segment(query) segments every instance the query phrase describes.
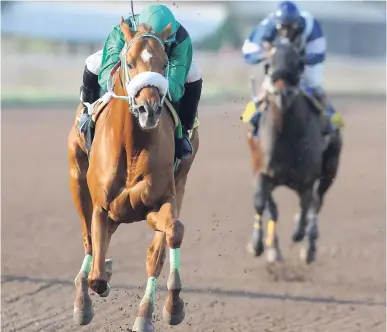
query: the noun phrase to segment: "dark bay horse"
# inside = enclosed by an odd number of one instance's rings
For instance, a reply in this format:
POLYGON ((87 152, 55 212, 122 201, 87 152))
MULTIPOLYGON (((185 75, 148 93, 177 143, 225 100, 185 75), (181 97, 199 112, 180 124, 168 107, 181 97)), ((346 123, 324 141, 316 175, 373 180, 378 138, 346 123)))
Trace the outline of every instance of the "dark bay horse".
MULTIPOLYGON (((174 163, 176 119, 163 103, 168 90, 168 77, 169 61, 164 49, 164 44, 171 31, 171 25, 167 26, 162 33, 155 34, 145 25, 140 25, 136 33, 132 31, 122 18, 121 27, 126 43, 122 53, 120 67, 112 78, 113 98, 99 115, 98 120, 95 124, 95 134, 92 148, 88 159, 84 137, 78 132, 76 119, 68 138, 68 147, 70 171, 70 185, 74 203, 82 222, 85 257, 81 268, 75 279, 76 295, 74 305, 74 319, 77 324, 85 325, 91 321, 94 315, 88 287, 103 298, 109 294, 112 263, 106 256, 111 238, 120 223, 130 223, 145 220, 154 233, 154 238, 148 249, 146 263, 148 278, 145 294, 140 304, 132 331, 150 332, 154 331, 152 316, 155 306, 156 283, 163 266, 168 245, 170 258, 170 271, 167 286, 169 293, 163 309, 163 318, 171 325, 181 324, 185 316, 184 303, 179 294, 182 288, 180 265, 180 249, 184 234, 184 224, 178 220, 182 204, 187 176, 199 147, 199 140, 197 129, 193 130, 192 139, 195 154, 181 161, 176 171, 174 163)), ((83 105, 79 105, 77 115, 81 114, 83 105)))
POLYGON ((251 153, 254 174, 258 182, 254 196, 254 204, 256 212, 252 241, 249 245, 249 250, 256 256, 261 255, 264 251, 262 220, 263 213, 267 205, 270 216, 267 229, 266 243, 267 261, 272 262, 282 259, 276 228, 278 213, 276 204, 272 197, 273 190, 279 186, 285 186, 295 191, 300 199, 300 212, 296 217, 296 227, 292 237, 293 242, 301 242, 307 234, 308 238, 307 245, 301 250, 301 258, 308 264, 315 260, 317 251, 316 242, 318 235, 318 215, 322 207, 324 196, 333 183, 337 173, 342 145, 341 135, 339 131, 331 133, 328 140, 323 134, 325 128, 328 124, 327 119, 321 105, 303 92, 299 85, 302 68, 302 60, 296 49, 289 43, 279 43, 270 59, 270 77, 272 85, 267 94, 265 104, 266 108, 260 117, 259 132, 257 139, 248 134, 248 142, 251 153))

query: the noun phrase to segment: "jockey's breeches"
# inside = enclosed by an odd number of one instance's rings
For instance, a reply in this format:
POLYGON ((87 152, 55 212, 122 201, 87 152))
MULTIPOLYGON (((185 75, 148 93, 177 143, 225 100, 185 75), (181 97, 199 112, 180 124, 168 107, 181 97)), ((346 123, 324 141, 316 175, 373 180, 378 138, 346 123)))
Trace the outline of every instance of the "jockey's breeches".
MULTIPOLYGON (((301 87, 308 88, 322 93, 323 89, 323 76, 324 64, 318 64, 314 66, 305 66, 304 72, 302 74, 300 83, 301 87)), ((262 89, 269 92, 272 85, 270 76, 266 75, 262 84, 262 89)))
POLYGON ((323 76, 324 64, 318 64, 314 66, 305 66, 305 67, 304 71, 301 77, 301 82, 300 82, 302 87, 306 87, 314 89, 322 89, 323 85, 323 76))

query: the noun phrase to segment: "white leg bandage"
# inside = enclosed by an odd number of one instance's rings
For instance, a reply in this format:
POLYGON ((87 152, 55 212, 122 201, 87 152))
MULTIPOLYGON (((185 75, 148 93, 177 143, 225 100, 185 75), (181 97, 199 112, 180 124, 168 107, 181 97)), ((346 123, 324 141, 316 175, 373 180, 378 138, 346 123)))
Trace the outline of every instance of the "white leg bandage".
POLYGON ((85 62, 87 69, 91 72, 96 75, 98 75, 101 68, 102 62, 102 56, 103 50, 100 50, 86 58, 85 62))

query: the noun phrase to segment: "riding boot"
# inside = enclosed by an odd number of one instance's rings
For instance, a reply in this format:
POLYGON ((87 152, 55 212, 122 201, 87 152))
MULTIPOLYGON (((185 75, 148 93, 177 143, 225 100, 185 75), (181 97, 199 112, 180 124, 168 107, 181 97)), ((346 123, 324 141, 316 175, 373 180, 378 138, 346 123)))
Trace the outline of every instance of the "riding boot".
POLYGON ((84 132, 86 128, 85 127, 89 119, 88 106, 84 104, 87 103, 92 104, 99 98, 100 88, 98 81, 98 76, 88 70, 86 66, 83 75, 83 84, 80 89, 80 99, 83 105, 83 112, 80 118, 78 127, 81 132, 84 132))
POLYGON ((252 116, 249 122, 252 127, 252 129, 251 133, 254 137, 258 136, 259 124, 262 113, 258 110, 252 115, 252 116))
POLYGON ((254 137, 258 136, 260 121, 262 114, 262 112, 266 110, 267 106, 267 102, 264 109, 260 109, 263 107, 262 104, 267 101, 268 93, 268 92, 265 88, 264 92, 258 97, 252 99, 255 105, 256 109, 256 111, 252 116, 249 121, 250 125, 252 126, 252 130, 251 133, 254 137))
POLYGON ((331 103, 330 103, 326 94, 322 89, 317 89, 315 95, 315 96, 318 100, 324 107, 326 111, 326 114, 329 120, 329 132, 335 131, 343 126, 343 120, 340 114, 336 112, 331 103))
POLYGON ((185 84, 185 92, 183 96, 179 102, 178 109, 178 114, 182 125, 183 133, 183 138, 177 142, 176 147, 176 154, 179 159, 184 159, 188 157, 193 154, 193 149, 192 145, 190 141, 190 133, 193 129, 195 122, 198 107, 201 95, 202 87, 202 79, 194 82, 185 84))

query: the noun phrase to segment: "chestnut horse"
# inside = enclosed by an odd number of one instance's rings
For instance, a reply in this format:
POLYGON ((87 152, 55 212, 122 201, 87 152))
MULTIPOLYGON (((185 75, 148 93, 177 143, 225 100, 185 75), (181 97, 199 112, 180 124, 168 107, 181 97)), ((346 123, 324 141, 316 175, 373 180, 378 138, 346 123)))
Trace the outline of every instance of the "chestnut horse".
MULTIPOLYGON (((82 325, 88 324, 94 316, 91 299, 88 293, 89 287, 102 298, 109 294, 112 261, 105 259, 111 238, 120 223, 130 223, 145 220, 154 233, 154 239, 148 248, 146 264, 148 279, 145 294, 141 302, 133 328, 134 331, 149 332, 154 331, 152 316, 155 306, 156 283, 163 266, 168 245, 170 257, 170 271, 167 286, 169 293, 163 309, 163 318, 171 325, 178 325, 183 321, 185 314, 183 301, 179 296, 182 287, 180 265, 180 249, 184 234, 184 224, 178 220, 182 204, 187 176, 199 147, 197 128, 192 131, 193 155, 181 162, 176 170, 174 164, 176 119, 165 106, 164 99, 168 90, 168 79, 169 61, 164 49, 164 44, 171 31, 170 24, 161 33, 155 34, 147 25, 140 25, 137 32, 133 32, 122 17, 120 26, 126 43, 121 56, 120 68, 113 77, 112 99, 100 114, 95 126, 95 134, 92 148, 88 158, 84 137, 77 130, 77 118, 68 138, 68 146, 70 170, 70 185, 74 203, 82 222, 85 257, 81 268, 75 279, 76 293, 73 316, 76 323, 82 325)), ((83 105, 78 105, 77 116, 81 114, 83 105)))

